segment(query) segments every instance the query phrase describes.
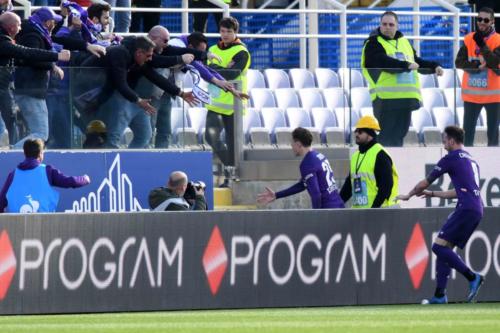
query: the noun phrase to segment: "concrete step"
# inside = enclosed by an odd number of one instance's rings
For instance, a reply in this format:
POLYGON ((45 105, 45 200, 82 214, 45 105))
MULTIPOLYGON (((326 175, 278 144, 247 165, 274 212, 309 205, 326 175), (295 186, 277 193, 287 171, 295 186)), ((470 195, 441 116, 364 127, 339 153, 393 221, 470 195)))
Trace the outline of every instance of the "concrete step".
POLYGON ((229 188, 214 188, 214 206, 231 206, 233 205, 232 194, 232 190, 229 188))

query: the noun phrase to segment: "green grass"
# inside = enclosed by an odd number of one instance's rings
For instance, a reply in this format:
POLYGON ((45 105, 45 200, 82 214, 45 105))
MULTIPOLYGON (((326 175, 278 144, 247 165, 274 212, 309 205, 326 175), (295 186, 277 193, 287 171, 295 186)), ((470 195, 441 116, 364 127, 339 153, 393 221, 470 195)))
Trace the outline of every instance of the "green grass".
POLYGON ((433 306, 409 305, 340 307, 328 308, 263 309, 255 310, 172 311, 166 312, 69 315, 0 316, 0 333, 14 332, 18 333, 25 332, 47 333, 58 332, 114 332, 118 333, 183 332, 229 332, 233 333, 254 332, 262 333, 267 332, 339 332, 343 333, 358 332, 374 333, 379 332, 472 333, 470 332, 493 333, 500 333, 500 303, 484 303, 480 304, 456 304, 433 306))

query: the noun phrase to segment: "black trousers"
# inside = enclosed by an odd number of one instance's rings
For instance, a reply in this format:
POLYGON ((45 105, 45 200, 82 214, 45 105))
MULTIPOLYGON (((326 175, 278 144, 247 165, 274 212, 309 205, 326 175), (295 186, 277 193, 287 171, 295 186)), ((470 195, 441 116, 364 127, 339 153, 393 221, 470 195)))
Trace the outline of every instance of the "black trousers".
POLYGON ((468 102, 464 102, 464 121, 463 125, 465 133, 464 144, 467 146, 473 146, 474 141, 475 129, 478 117, 483 107, 486 109, 487 123, 487 130, 488 146, 499 146, 499 130, 500 108, 500 103, 479 104, 468 102))
POLYGON ((401 147, 403 144, 403 140, 407 133, 411 123, 411 114, 413 110, 409 109, 391 109, 382 106, 387 103, 377 103, 376 99, 373 104, 374 115, 377 119, 381 128, 380 134, 377 139, 380 144, 389 147, 401 147))
POLYGON ((0 107, 1 117, 2 117, 9 134, 9 140, 10 144, 14 144, 18 139, 15 133, 16 132, 15 123, 14 104, 14 100, 12 92, 9 88, 3 89, 3 87, 0 91, 0 107))
POLYGON ((224 165, 225 166, 234 166, 235 162, 234 155, 234 115, 222 115, 208 110, 206 122, 205 137, 208 144, 212 147, 213 151, 219 158, 224 165), (222 130, 225 130, 225 142, 221 140, 221 136, 222 130))
MULTIPOLYGON (((207 23, 209 14, 213 15, 217 26, 222 17, 222 12, 212 13, 208 13, 193 13, 193 31, 205 33, 207 32, 207 23)), ((192 8, 220 8, 205 0, 191 0, 188 5, 192 8)))
MULTIPOLYGON (((147 33, 153 26, 159 25, 160 21, 160 13, 158 12, 153 13, 141 12, 133 12, 132 17, 130 29, 131 32, 143 32, 147 33), (141 27, 141 21, 142 23, 142 30, 141 27)), ((161 8, 161 0, 133 0, 133 6, 141 8, 161 8)))

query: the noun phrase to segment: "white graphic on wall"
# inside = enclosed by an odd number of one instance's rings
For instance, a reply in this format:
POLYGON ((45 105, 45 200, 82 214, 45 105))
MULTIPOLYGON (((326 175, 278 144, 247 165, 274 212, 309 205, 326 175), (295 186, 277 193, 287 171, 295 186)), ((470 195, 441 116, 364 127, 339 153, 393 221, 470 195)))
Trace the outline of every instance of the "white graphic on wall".
POLYGON ((22 205, 19 212, 22 213, 34 213, 38 212, 39 206, 40 208, 40 203, 37 201, 32 199, 31 195, 26 196, 27 200, 28 198, 29 204, 26 204, 22 205))
POLYGON ((89 193, 87 197, 83 197, 79 200, 75 200, 72 205, 72 209, 65 210, 68 212, 100 212, 103 206, 101 200, 107 198, 109 201, 109 212, 140 211, 144 211, 139 202, 133 193, 133 185, 127 174, 121 172, 120 154, 117 154, 108 171, 108 177, 102 181, 96 192, 89 193))

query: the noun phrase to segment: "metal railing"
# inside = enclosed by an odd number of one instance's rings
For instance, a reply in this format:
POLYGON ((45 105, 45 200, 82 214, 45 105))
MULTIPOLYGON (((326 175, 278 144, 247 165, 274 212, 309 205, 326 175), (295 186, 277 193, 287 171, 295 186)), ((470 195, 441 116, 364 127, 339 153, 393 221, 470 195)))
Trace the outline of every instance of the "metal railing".
MULTIPOLYGON (((300 40, 300 67, 312 69, 318 67, 319 39, 340 39, 340 67, 346 67, 347 61, 347 41, 351 39, 367 39, 367 34, 349 34, 347 30, 347 19, 349 15, 371 15, 378 16, 382 14, 384 10, 360 9, 349 9, 338 0, 298 0, 299 9, 286 8, 282 9, 241 9, 231 8, 221 0, 208 0, 221 8, 188 8, 188 0, 182 0, 182 8, 112 8, 117 12, 125 11, 140 12, 179 13, 182 17, 181 32, 171 32, 171 36, 175 37, 180 35, 189 33, 189 13, 205 13, 222 12, 224 17, 234 14, 247 15, 292 14, 299 16, 299 33, 279 33, 270 34, 266 33, 250 34, 240 33, 240 37, 253 39, 294 38, 300 40), (339 34, 321 34, 318 24, 318 17, 323 14, 339 15, 339 34), (330 6, 334 9, 320 7, 330 6)), ((394 11, 400 16, 413 16, 413 34, 405 37, 414 41, 414 47, 418 53, 420 48, 419 42, 425 40, 449 41, 453 42, 453 55, 458 52, 460 42, 463 38, 460 34, 460 17, 474 17, 476 13, 463 13, 456 7, 444 0, 431 0, 437 5, 448 11, 421 11, 420 0, 414 0, 414 11, 394 11), (453 17, 453 32, 451 36, 421 36, 420 31, 420 16, 453 17)), ((14 0, 23 7, 16 8, 24 10, 26 14, 39 7, 32 6, 28 0, 14 0)), ((206 33, 207 37, 218 37, 218 33, 206 33)), ((138 33, 126 33, 122 35, 135 34, 138 33)), ((57 10, 59 7, 51 7, 57 10)))

